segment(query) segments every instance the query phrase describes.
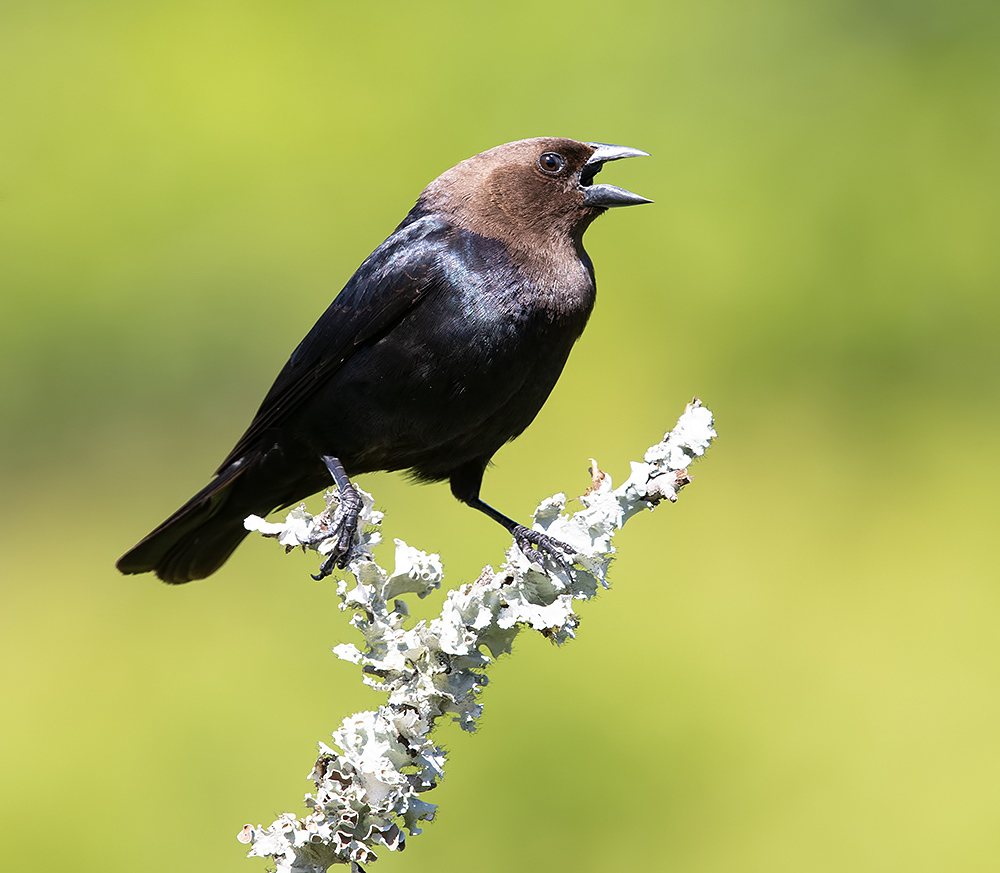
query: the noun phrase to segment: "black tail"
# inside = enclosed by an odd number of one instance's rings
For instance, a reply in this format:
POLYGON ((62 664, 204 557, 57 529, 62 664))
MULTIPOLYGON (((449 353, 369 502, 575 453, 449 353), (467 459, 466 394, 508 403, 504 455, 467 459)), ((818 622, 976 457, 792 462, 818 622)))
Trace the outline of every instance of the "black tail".
POLYGON ((232 500, 233 490, 246 468, 236 463, 225 470, 183 506, 118 560, 116 566, 124 574, 153 572, 166 583, 178 584, 206 577, 217 571, 247 535, 243 520, 253 509, 245 510, 245 502, 232 500))

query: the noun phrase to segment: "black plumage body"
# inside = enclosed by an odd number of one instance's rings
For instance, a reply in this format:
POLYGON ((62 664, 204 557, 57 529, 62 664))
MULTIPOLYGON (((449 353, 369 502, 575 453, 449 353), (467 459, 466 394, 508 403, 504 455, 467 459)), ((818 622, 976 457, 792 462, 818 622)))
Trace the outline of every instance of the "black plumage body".
POLYGON ((565 140, 529 140, 492 150, 457 166, 430 185, 398 228, 363 263, 293 353, 265 397, 252 423, 217 471, 216 479, 118 562, 124 572, 154 571, 168 582, 181 582, 213 573, 246 535, 242 518, 290 505, 330 485, 331 458, 348 477, 380 470, 407 470, 423 481, 450 480, 454 494, 514 530, 525 530, 478 500, 483 473, 494 452, 529 426, 554 386, 591 313, 595 298, 594 273, 581 241, 584 229, 606 206, 584 208, 574 189, 572 222, 517 220, 518 202, 492 184, 495 168, 475 163, 505 148, 532 156, 541 149, 572 153, 578 165, 576 185, 594 146, 565 140))
MULTIPOLYGON (((313 433, 324 453, 338 456, 351 475, 380 469, 411 469, 420 479, 435 481, 449 478, 454 470, 469 463, 484 463, 507 441, 519 435, 533 419, 556 382, 572 346, 584 328, 594 302, 593 278, 581 269, 570 306, 543 305, 540 301, 557 299, 550 289, 541 289, 519 271, 502 245, 457 228, 432 228, 428 235, 442 237, 420 250, 432 249, 434 261, 417 265, 430 284, 419 306, 413 306, 387 331, 358 347, 333 379, 320 386, 304 406, 318 409, 343 409, 353 420, 346 432, 330 417, 313 433)), ((418 226, 438 221, 421 218, 418 226)))

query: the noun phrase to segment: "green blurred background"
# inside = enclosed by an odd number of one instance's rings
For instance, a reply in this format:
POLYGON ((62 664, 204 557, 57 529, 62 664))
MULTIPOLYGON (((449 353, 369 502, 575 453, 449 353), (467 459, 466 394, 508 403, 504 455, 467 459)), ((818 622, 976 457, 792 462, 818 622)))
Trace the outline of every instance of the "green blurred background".
MULTIPOLYGON (((460 159, 504 141, 545 133, 628 144, 654 156, 609 167, 606 178, 657 200, 601 219, 587 236, 600 281, 599 306, 554 395, 527 435, 498 455, 483 496, 521 519, 550 492, 581 493, 591 455, 619 480, 696 393, 716 412, 720 437, 679 504, 635 520, 621 536, 613 590, 584 608, 580 639, 561 649, 531 638, 495 667, 480 733, 441 732, 452 754, 438 819, 400 855, 383 852, 377 870, 995 871, 1000 844, 1000 656, 997 524, 1000 71, 998 4, 892 0, 724 2, 339 4, 314 0, 144 3, 39 1, 0 4, 0 616, 0 819, 9 869, 255 871, 235 833, 300 807, 316 745, 348 713, 380 702, 328 648, 353 637, 329 585, 308 579, 315 562, 250 539, 216 578, 179 589, 115 573, 113 560, 203 484, 239 434, 286 356, 365 255, 396 225, 426 183, 460 159)), ((451 584, 470 580, 507 545, 502 530, 454 502, 445 486, 416 487, 387 474, 362 480, 388 512, 387 534, 443 555, 451 584)))

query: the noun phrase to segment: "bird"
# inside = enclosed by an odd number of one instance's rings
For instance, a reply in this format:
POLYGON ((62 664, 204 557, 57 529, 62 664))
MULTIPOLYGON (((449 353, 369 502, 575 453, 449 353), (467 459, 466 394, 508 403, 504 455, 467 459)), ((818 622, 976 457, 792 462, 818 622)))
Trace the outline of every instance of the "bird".
POLYGON ((419 482, 449 481, 454 497, 504 526, 524 553, 568 567, 569 546, 514 521, 479 498, 485 471, 494 453, 528 427, 550 394, 595 305, 595 271, 581 240, 588 226, 607 209, 653 202, 622 188, 594 182, 605 163, 649 154, 624 146, 552 137, 539 137, 502 144, 462 161, 431 182, 393 233, 367 257, 291 355, 266 394, 254 418, 207 485, 120 558, 115 566, 125 575, 152 572, 166 583, 179 584, 215 574, 247 535, 243 519, 291 506, 334 483, 341 503, 331 535, 337 542, 321 568, 320 577, 346 565, 357 530, 361 499, 351 479, 373 471, 406 471, 419 482))

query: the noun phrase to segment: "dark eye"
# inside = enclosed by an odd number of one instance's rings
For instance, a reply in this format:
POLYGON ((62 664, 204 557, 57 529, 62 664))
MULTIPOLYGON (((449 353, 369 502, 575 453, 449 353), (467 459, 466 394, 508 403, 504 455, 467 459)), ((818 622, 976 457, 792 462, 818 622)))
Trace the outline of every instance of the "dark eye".
POLYGON ((557 153, 551 152, 546 152, 541 155, 538 160, 539 167, 545 172, 549 174, 558 174, 565 166, 565 161, 562 156, 557 153))

